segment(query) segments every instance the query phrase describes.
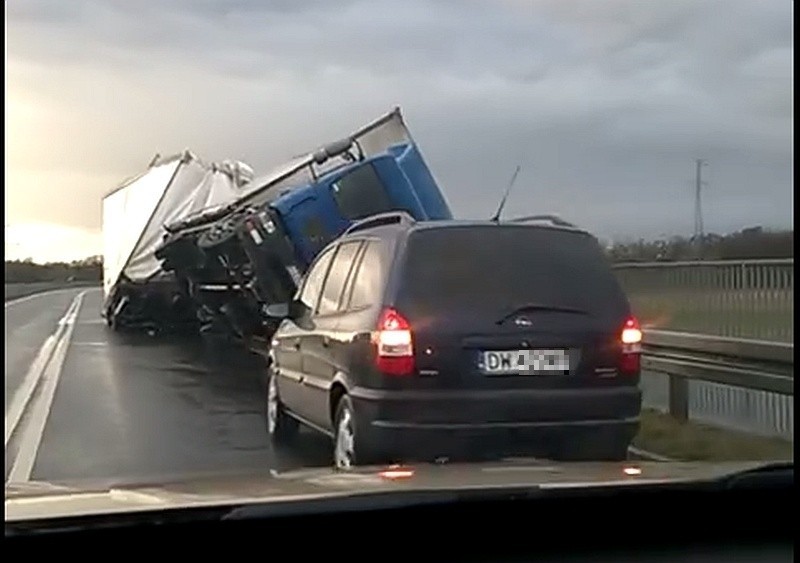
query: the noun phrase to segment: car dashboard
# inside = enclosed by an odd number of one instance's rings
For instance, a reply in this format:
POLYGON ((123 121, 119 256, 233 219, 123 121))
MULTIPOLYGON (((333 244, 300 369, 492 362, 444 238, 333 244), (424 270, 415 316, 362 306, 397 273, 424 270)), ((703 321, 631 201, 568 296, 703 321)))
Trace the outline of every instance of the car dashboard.
POLYGON ((557 493, 479 491, 461 499, 455 494, 453 502, 425 501, 424 497, 345 497, 334 502, 322 499, 301 505, 261 504, 146 513, 26 525, 6 523, 6 546, 29 558, 38 549, 115 545, 131 552, 138 550, 152 554, 161 545, 173 544, 185 553, 212 546, 241 553, 256 552, 265 558, 294 559, 315 555, 367 561, 395 560, 422 561, 725 561, 793 561, 793 528, 787 515, 792 501, 793 476, 792 472, 778 475, 757 475, 719 485, 676 484, 613 488, 566 489, 557 493))

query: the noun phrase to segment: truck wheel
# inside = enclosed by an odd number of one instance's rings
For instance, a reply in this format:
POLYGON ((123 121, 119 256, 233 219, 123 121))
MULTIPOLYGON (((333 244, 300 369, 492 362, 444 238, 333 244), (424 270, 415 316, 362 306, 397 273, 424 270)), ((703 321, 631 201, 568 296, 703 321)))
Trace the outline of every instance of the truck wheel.
POLYGON ((363 427, 358 424, 351 399, 345 393, 337 403, 334 427, 334 465, 337 469, 346 470, 358 465, 366 465, 378 463, 379 459, 377 453, 368 441, 368 437, 364 435, 363 427))
POLYGON ((294 437, 298 430, 298 422, 293 418, 287 414, 280 400, 276 377, 274 373, 270 373, 268 381, 266 413, 266 422, 268 435, 273 444, 280 445, 289 443, 294 437))

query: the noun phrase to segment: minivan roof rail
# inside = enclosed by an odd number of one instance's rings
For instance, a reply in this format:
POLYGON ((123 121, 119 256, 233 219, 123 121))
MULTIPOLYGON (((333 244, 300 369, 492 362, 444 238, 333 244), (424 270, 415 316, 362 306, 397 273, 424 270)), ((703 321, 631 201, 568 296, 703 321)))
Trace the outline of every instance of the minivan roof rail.
POLYGON ((542 221, 546 221, 558 226, 577 228, 577 226, 564 220, 556 215, 534 215, 511 219, 509 222, 522 223, 542 221))
POLYGON ((408 213, 404 211, 393 211, 374 215, 356 222, 346 229, 342 236, 358 231, 381 226, 397 224, 412 224, 416 222, 414 218, 408 213))

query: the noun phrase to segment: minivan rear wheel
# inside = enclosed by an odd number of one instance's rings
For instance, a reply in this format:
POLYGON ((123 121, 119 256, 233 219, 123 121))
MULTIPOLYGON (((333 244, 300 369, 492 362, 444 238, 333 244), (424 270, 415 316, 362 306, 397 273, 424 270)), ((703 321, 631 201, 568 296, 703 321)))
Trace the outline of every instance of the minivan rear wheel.
POLYGON ((337 405, 334 423, 334 465, 337 469, 346 470, 358 465, 371 464, 377 461, 375 453, 369 445, 357 420, 351 399, 347 395, 343 395, 337 405))
POLYGON ((273 444, 279 445, 289 443, 297 432, 299 424, 296 420, 287 414, 279 396, 276 375, 271 370, 268 377, 266 409, 266 424, 268 434, 273 444))

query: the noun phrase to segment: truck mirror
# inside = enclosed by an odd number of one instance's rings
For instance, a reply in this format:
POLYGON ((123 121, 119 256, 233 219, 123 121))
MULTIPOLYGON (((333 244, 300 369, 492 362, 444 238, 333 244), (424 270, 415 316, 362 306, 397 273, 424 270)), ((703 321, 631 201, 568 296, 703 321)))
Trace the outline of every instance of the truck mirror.
POLYGON ((268 305, 263 309, 265 316, 275 319, 289 319, 296 320, 305 316, 308 310, 307 306, 299 300, 296 300, 289 303, 277 303, 268 305))

